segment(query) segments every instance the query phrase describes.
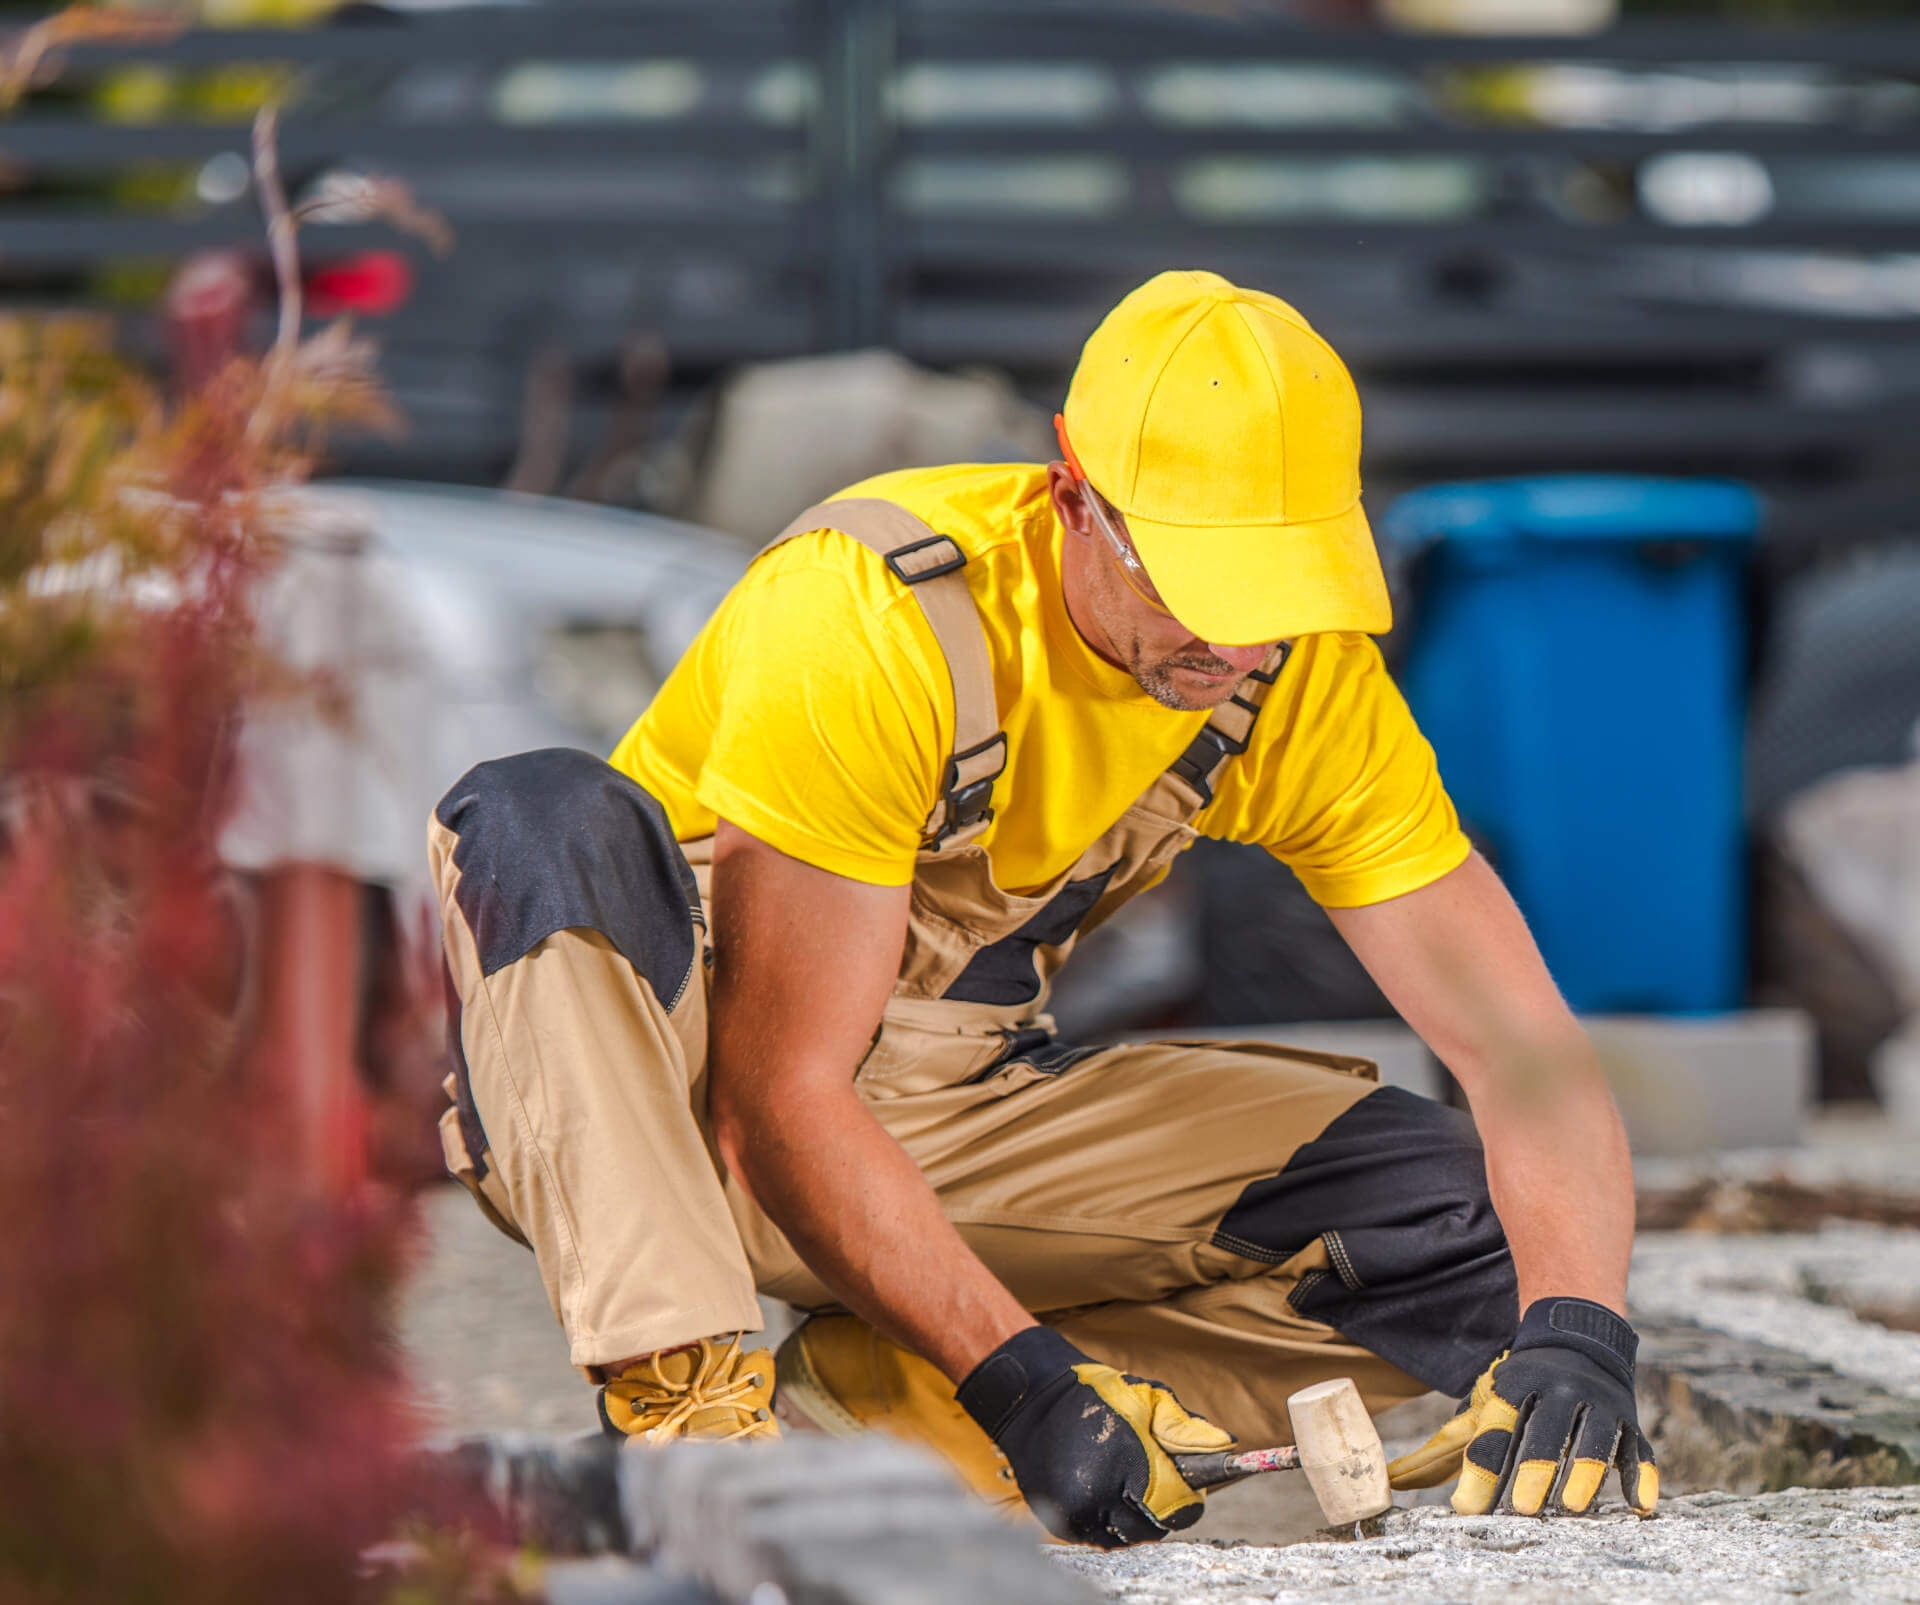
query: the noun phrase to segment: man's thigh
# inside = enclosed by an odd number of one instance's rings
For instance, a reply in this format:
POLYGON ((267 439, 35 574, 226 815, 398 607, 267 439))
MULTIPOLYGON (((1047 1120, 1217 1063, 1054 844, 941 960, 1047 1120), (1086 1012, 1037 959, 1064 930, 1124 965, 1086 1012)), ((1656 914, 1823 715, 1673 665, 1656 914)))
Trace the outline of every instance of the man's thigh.
POLYGON ((1219 1284, 1264 1278, 1263 1301, 1281 1294, 1290 1317, 1384 1355, 1429 1385, 1461 1391, 1511 1333, 1517 1317, 1510 1256, 1487 1194, 1483 1158, 1465 1114, 1267 1044, 1152 1044, 1125 1045, 1076 1060, 1043 1052, 968 1085, 873 1102, 873 1113, 916 1159, 970 1245, 1026 1306, 1044 1314, 1111 1302, 1155 1304, 1219 1284))
POLYGON ((1375 1088, 1371 1081, 1277 1051, 1157 1043, 1126 1045, 1090 1053, 1049 1046, 957 1084, 869 1101, 868 1109, 916 1160, 954 1222, 996 1273, 1032 1308, 1046 1311, 1113 1299, 1154 1300, 1195 1285, 1267 1268, 1212 1243, 1215 1227, 1247 1186, 1283 1167, 1294 1151, 1375 1088))
POLYGON ((952 1219, 991 1266, 1031 1308, 1053 1310, 1114 1299, 1152 1301, 1191 1287, 1269 1268, 1213 1241, 1218 1225, 1247 1186, 1282 1169, 1296 1150, 1374 1090, 1373 1082, 1277 1051, 1248 1051, 1216 1045, 1154 1044, 1121 1045, 1075 1061, 1054 1048, 1008 1064, 976 1084, 874 1104, 874 1112, 921 1166, 952 1219))

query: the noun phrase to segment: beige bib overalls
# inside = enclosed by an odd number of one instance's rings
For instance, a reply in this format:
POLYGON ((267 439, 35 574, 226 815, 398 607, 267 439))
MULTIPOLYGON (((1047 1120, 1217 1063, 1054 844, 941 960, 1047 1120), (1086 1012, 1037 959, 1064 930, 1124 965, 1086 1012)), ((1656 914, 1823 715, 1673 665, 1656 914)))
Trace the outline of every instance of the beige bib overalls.
MULTIPOLYGON (((1252 726, 1287 653, 1279 647, 1162 777, 1050 885, 1020 896, 999 888, 978 838, 990 820, 993 784, 1007 764, 987 647, 956 544, 892 503, 858 499, 812 507, 777 539, 830 527, 878 551, 920 603, 947 660, 955 699, 955 750, 917 862, 904 955, 893 995, 853 1082, 875 1118, 913 1157, 966 1241, 1018 1299, 1099 1359, 1170 1384, 1185 1403, 1247 1441, 1289 1441, 1285 1396, 1315 1380, 1350 1374, 1375 1409, 1436 1386, 1460 1393, 1509 1336, 1517 1318, 1511 1269, 1469 1124, 1454 1111, 1376 1084, 1366 1061, 1258 1044, 1158 1043, 1072 1050, 1053 1040, 1045 993, 1079 937, 1162 877, 1252 726)), ((442 1131, 448 1161, 496 1224, 531 1246, 576 1365, 588 1368, 760 1322, 755 1291, 811 1309, 834 1300, 720 1163, 705 1122, 707 873, 712 839, 675 844, 659 806, 631 781, 589 755, 553 749, 479 765, 446 795, 430 827, 459 1050, 442 1131)))

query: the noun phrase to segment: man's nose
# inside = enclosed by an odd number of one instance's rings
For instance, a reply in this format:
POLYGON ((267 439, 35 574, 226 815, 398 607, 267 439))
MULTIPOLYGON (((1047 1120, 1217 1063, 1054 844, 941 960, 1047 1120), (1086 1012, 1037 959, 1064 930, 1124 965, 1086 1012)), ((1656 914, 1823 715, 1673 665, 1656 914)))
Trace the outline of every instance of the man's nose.
POLYGON ((1245 672, 1258 668, 1271 648, 1267 645, 1235 646, 1207 643, 1207 650, 1233 667, 1236 671, 1245 672))

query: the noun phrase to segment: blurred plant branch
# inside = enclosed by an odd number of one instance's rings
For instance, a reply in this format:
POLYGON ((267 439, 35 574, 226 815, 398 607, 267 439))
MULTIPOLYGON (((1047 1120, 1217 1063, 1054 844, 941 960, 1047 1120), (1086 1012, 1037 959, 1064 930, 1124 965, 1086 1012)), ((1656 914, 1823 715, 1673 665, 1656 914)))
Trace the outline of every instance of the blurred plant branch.
MULTIPOLYGON (((256 127, 256 168, 282 302, 277 340, 263 358, 237 353, 174 402, 115 353, 112 324, 96 316, 0 317, 0 1219, 0 1599, 90 1605, 196 1600, 208 1605, 329 1605, 388 1591, 359 1558, 405 1519, 456 1535, 479 1518, 407 1459, 417 1424, 391 1336, 392 1299, 406 1261, 406 1204, 376 1189, 323 1198, 291 1162, 299 1137, 282 1066, 236 1051, 247 1029, 246 924, 215 847, 229 801, 240 711, 274 667, 258 643, 254 610, 329 428, 395 422, 376 375, 373 345, 342 322, 302 337, 298 221, 281 192, 270 113, 256 127)), ((62 43, 170 37, 178 21, 81 6, 24 31, 0 65, 6 95, 39 81, 62 43)), ((423 1595, 447 1600, 507 1597, 490 1545, 450 1538, 423 1595)), ((366 213, 423 226, 405 191, 375 189, 366 213)))
POLYGON ((373 176, 327 174, 314 196, 295 208, 289 206, 280 173, 277 150, 278 108, 270 105, 256 114, 252 135, 254 182, 265 220, 278 297, 277 334, 265 364, 262 402, 249 425, 249 437, 257 439, 279 426, 279 409, 305 389, 340 398, 353 397, 363 410, 362 421, 392 428, 398 420, 386 409, 372 375, 376 350, 370 341, 355 338, 344 321, 301 343, 304 301, 297 235, 302 222, 357 223, 383 221, 426 242, 440 256, 452 249, 453 233, 443 216, 419 204, 403 181, 373 176))
POLYGON ((162 44, 177 38, 190 24, 192 18, 183 11, 75 4, 20 31, 7 43, 0 46, 0 113, 10 110, 32 87, 43 66, 56 71, 60 48, 77 44, 162 44))

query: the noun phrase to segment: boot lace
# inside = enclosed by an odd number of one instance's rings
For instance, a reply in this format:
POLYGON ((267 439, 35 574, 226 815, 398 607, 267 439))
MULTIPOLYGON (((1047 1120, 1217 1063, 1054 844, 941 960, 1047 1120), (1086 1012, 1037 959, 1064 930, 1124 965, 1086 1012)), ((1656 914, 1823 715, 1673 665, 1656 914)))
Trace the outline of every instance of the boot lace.
POLYGON ((664 1442, 683 1435, 695 1414, 707 1409, 734 1409, 743 1417, 735 1431, 714 1435, 712 1441, 729 1441, 753 1434, 761 1424, 755 1408, 747 1402, 763 1380, 752 1374, 737 1376, 732 1374, 740 1355, 740 1340, 737 1334, 723 1351, 702 1343, 700 1361, 685 1384, 676 1384, 664 1375, 658 1354, 650 1355, 642 1365, 640 1375, 625 1374, 615 1383, 637 1416, 659 1409, 663 1414, 642 1434, 647 1440, 664 1442))

